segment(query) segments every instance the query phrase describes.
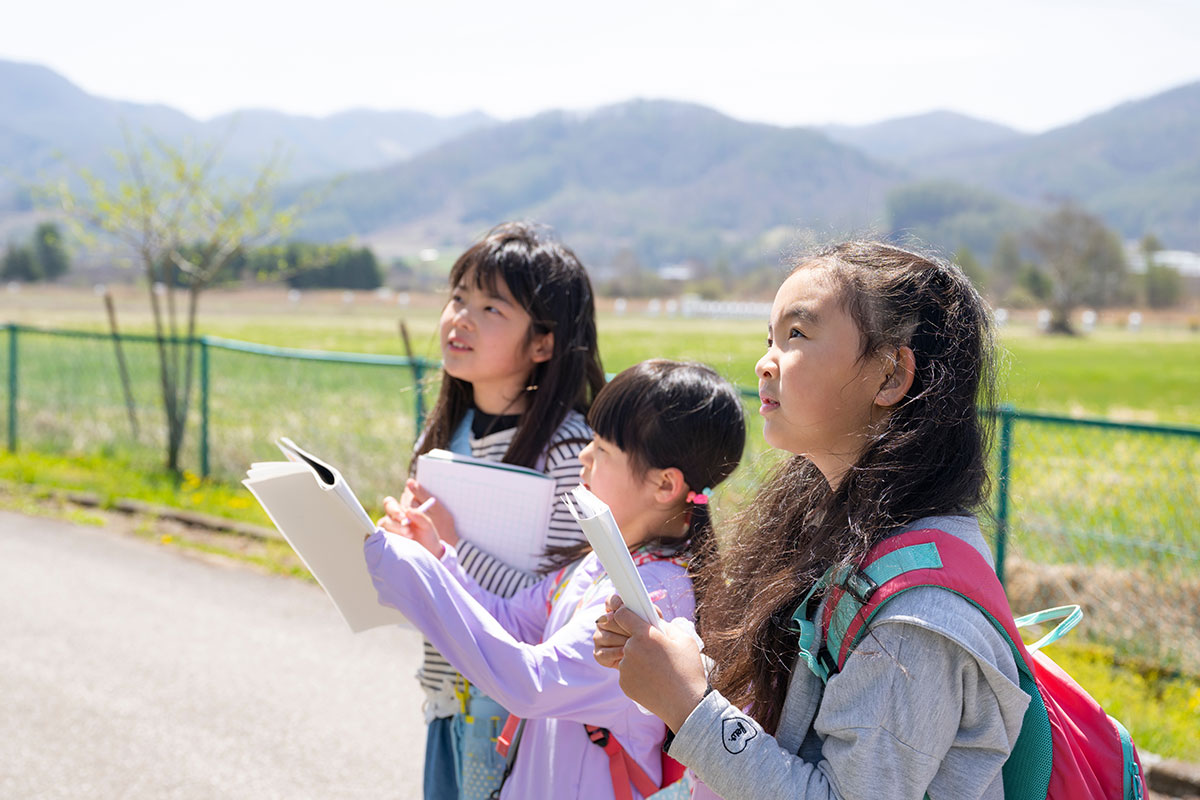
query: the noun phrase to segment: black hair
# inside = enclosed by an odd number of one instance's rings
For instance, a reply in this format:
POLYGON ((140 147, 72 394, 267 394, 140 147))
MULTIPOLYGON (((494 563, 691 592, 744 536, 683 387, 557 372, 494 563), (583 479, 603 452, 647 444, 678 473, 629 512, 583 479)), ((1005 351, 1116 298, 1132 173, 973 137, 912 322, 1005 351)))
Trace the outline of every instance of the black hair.
MULTIPOLYGON (((470 277, 478 288, 494 292, 501 281, 532 319, 528 339, 547 333, 554 333, 553 353, 547 361, 535 364, 527 380, 529 401, 521 417, 536 424, 520 424, 502 461, 534 468, 547 449, 553 436, 571 409, 585 414, 605 379, 598 351, 593 294, 587 272, 575 254, 564 245, 546 236, 530 224, 510 222, 499 225, 460 256, 451 269, 450 282, 452 288, 470 277)), ((414 457, 435 448, 446 448, 474 399, 471 384, 443 372, 440 392, 414 457)))
MULTIPOLYGON (((597 396, 587 417, 593 431, 625 453, 632 468, 643 473, 651 469, 679 468, 688 489, 698 494, 715 488, 733 472, 740 460, 746 440, 745 414, 737 389, 706 364, 658 359, 641 362, 619 373, 597 396)), ((659 537, 644 543, 651 549, 687 558, 690 574, 695 575, 715 548, 710 506, 707 502, 690 504, 688 528, 682 537, 659 537)))

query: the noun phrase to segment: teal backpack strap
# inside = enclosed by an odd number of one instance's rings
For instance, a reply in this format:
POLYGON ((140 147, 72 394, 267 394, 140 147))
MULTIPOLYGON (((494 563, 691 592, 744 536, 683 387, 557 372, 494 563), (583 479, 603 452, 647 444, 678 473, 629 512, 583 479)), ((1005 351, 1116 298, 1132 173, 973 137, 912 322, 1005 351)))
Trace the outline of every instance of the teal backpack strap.
POLYGON ((944 531, 929 529, 906 532, 883 541, 872 550, 860 572, 877 585, 863 592, 864 579, 832 589, 821 625, 829 631, 828 644, 836 669, 841 668, 874 619, 890 599, 909 590, 922 587, 935 587, 953 592, 979 609, 1010 646, 1018 670, 1020 688, 1030 697, 1021 732, 1002 770, 1006 797, 1015 800, 1045 799, 1052 769, 1052 732, 1046 708, 1035 680, 1032 658, 1023 647, 1003 590, 992 568, 973 546, 944 531), (926 551, 914 550, 889 564, 888 555, 926 544, 935 546, 939 564, 934 566, 926 551), (932 566, 917 566, 923 562, 932 566))
POLYGON ((1066 605, 1042 610, 1015 618, 1016 627, 1020 628, 1056 619, 1064 619, 1055 628, 1047 633, 1035 643, 1026 645, 1026 650, 1031 654, 1056 641, 1068 632, 1082 620, 1083 614, 1081 607, 1077 605, 1066 605))
POLYGON ((844 570, 834 582, 841 590, 829 598, 832 611, 827 610, 827 647, 840 669, 841 661, 838 657, 843 650, 846 636, 857 614, 870 600, 879 587, 909 572, 928 569, 941 569, 942 562, 937 546, 933 541, 903 547, 884 554, 859 569, 844 570))
POLYGON ((1117 730, 1121 741, 1124 766, 1122 800, 1142 800, 1143 796, 1142 792, 1143 782, 1138 761, 1135 755, 1131 736, 1128 731, 1118 720, 1110 716, 1109 718, 1117 730))
POLYGON ((811 600, 818 590, 824 588, 830 573, 828 571, 809 591, 794 611, 788 624, 788 630, 796 634, 798 641, 798 658, 824 683, 828 681, 829 669, 819 658, 822 643, 816 624, 810 620, 808 610, 811 600))
POLYGON ((798 635, 798 656, 822 682, 827 682, 831 671, 829 663, 821 657, 822 649, 835 658, 840 651, 848 629, 855 615, 869 600, 878 587, 912 570, 941 568, 941 560, 935 543, 930 542, 908 546, 888 553, 860 568, 830 569, 809 591, 793 613, 787 628, 798 635), (809 607, 814 594, 832 584, 836 588, 829 601, 834 608, 832 615, 833 621, 820 627, 809 619, 809 607), (829 632, 822 641, 821 627, 829 632))

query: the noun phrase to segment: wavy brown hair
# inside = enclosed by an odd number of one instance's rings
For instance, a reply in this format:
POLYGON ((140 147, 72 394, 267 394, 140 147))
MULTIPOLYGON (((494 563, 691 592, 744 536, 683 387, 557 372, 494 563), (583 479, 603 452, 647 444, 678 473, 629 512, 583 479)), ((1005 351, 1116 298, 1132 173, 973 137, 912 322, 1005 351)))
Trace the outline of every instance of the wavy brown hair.
MULTIPOLYGON (((533 225, 511 222, 494 227, 486 237, 463 253, 452 267, 449 280, 452 287, 470 277, 478 288, 493 291, 502 282, 532 319, 527 339, 553 331, 554 345, 551 359, 535 365, 528 378, 529 402, 503 461, 533 468, 570 409, 586 414, 593 399, 604 383, 604 374, 599 356, 592 289, 587 272, 575 254, 564 245, 543 235, 533 225)), ((414 458, 434 448, 446 448, 473 401, 472 385, 443 372, 440 392, 414 458)))
POLYGON ((717 662, 710 682, 737 707, 745 707, 770 733, 776 730, 797 652, 795 637, 784 625, 803 597, 832 565, 859 564, 872 546, 920 517, 981 509, 986 496, 990 418, 978 411, 993 401, 991 324, 987 306, 960 269, 945 262, 884 243, 855 241, 837 245, 800 261, 794 270, 824 269, 839 288, 841 302, 862 333, 861 358, 908 346, 914 351, 916 370, 912 387, 877 427, 854 464, 833 490, 813 463, 800 455, 784 461, 733 525, 734 532, 721 550, 718 567, 705 570, 702 579, 705 652, 717 662))

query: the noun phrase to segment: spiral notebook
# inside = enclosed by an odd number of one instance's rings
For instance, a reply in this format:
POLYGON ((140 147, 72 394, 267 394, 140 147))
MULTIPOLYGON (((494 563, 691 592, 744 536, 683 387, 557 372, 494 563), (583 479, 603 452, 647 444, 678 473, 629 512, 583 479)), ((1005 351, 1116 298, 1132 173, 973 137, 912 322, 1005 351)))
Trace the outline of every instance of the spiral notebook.
POLYGON ((543 473, 517 465, 479 459, 435 448, 417 458, 417 478, 421 485, 453 514, 458 535, 509 565, 530 572, 536 571, 543 556, 543 545, 554 501, 555 481, 543 473))

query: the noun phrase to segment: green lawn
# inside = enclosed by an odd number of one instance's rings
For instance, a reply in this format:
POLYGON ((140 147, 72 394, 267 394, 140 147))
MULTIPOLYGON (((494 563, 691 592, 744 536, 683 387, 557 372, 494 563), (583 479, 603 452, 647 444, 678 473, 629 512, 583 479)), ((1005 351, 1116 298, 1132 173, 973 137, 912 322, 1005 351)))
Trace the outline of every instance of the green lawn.
MULTIPOLYGON (((1023 409, 1151 422, 1200 424, 1200 334, 1185 327, 1146 326, 1140 333, 1105 327, 1079 338, 1044 336, 1019 323, 1000 330, 1002 400, 1023 409)), ((344 303, 340 292, 306 293, 298 303, 290 303, 282 290, 213 291, 203 297, 200 333, 279 346, 403 355, 397 321, 406 319, 417 355, 439 358, 435 333, 440 297, 415 295, 407 306, 369 293, 357 293, 353 303, 344 303)), ((755 386, 753 367, 763 348, 766 320, 732 321, 652 317, 640 312, 623 315, 601 312, 598 324, 605 367, 614 372, 643 359, 655 357, 693 358, 710 363, 737 384, 755 386)), ((107 332, 107 322, 99 299, 91 291, 27 289, 0 302, 0 322, 107 332)), ((128 287, 116 290, 122 331, 151 332, 145 292, 128 287)))
POLYGON ((1184 331, 1147 331, 1136 333, 1115 330, 1103 331, 1084 337, 1051 337, 1020 329, 1005 332, 1001 339, 1007 362, 1003 371, 1003 400, 1019 408, 1156 423, 1200 425, 1200 334, 1184 331))

